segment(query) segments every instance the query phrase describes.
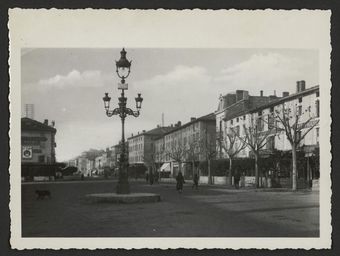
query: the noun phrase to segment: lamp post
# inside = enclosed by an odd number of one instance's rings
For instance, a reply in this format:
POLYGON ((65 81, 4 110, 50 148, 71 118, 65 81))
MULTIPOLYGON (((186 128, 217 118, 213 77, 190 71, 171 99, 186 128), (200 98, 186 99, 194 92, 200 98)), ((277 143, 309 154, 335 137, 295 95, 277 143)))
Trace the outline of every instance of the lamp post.
POLYGON ((119 61, 116 61, 116 72, 121 81, 118 85, 118 89, 121 90, 121 94, 119 98, 118 108, 114 108, 113 110, 110 110, 110 98, 107 92, 103 98, 105 111, 108 117, 112 117, 113 115, 117 115, 121 118, 122 128, 121 147, 120 152, 119 169, 117 189, 116 190, 117 194, 126 194, 130 193, 129 185, 128 181, 127 164, 126 150, 125 143, 125 130, 124 132, 125 124, 125 119, 129 114, 135 117, 139 117, 141 106, 143 99, 139 92, 138 95, 135 99, 136 105, 136 111, 126 107, 127 101, 127 97, 125 97, 124 91, 128 89, 128 84, 125 83, 125 79, 129 76, 130 72, 131 65, 131 61, 128 61, 126 57, 126 52, 124 47, 120 53, 121 55, 119 61))

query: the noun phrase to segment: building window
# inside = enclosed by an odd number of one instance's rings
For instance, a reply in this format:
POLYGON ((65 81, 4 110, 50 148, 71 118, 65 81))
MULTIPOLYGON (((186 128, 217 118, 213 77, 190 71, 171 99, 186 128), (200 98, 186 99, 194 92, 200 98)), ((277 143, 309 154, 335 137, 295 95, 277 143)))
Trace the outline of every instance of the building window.
POLYGON ((233 125, 233 119, 231 119, 230 122, 231 125, 233 125))
POLYGON ((237 117, 236 120, 237 124, 239 121, 239 117, 237 117))
MULTIPOLYGON (((300 131, 298 131, 296 135, 297 135, 297 140, 301 140, 302 132, 300 131)), ((302 143, 302 141, 300 141, 300 146, 302 143)))
POLYGON ((240 126, 235 126, 237 127, 233 127, 235 128, 233 129, 236 135, 239 136, 240 136, 240 126))
POLYGON ((319 117, 320 117, 320 107, 319 100, 316 100, 316 116, 319 117))
POLYGON ((302 114, 302 106, 298 106, 298 115, 301 116, 302 114))
POLYGON ((299 103, 302 103, 302 97, 301 97, 298 99, 299 103))
POLYGON ((270 107, 270 113, 273 113, 274 111, 274 107, 270 107))
POLYGON ((268 130, 270 130, 274 128, 275 124, 275 119, 273 115, 269 114, 268 117, 268 130))
POLYGON ((261 117, 260 116, 257 120, 257 130, 259 131, 263 131, 264 127, 264 123, 261 117))
POLYGON ((316 92, 316 97, 319 97, 319 91, 316 92))
POLYGON ((266 146, 268 150, 274 150, 275 148, 275 136, 271 136, 267 138, 267 141, 266 146))
POLYGON ((258 116, 262 116, 262 111, 259 111, 258 114, 258 116))
POLYGON ((318 145, 319 143, 319 128, 316 128, 316 141, 318 145))
POLYGON ((243 118, 244 122, 246 120, 246 116, 244 114, 243 118))
POLYGON ((44 163, 45 161, 45 156, 44 155, 40 155, 38 158, 39 163, 44 163))

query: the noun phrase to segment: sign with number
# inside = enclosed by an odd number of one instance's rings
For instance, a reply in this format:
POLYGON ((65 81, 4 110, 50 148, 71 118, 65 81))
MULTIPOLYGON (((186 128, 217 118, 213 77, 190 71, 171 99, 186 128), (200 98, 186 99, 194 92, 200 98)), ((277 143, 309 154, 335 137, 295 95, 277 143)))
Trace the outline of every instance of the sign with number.
POLYGON ((122 89, 127 90, 128 88, 128 84, 127 83, 121 84, 123 83, 118 83, 118 89, 122 89))
POLYGON ((33 152, 32 147, 30 147, 24 146, 22 150, 22 157, 25 159, 31 159, 33 155, 33 152))

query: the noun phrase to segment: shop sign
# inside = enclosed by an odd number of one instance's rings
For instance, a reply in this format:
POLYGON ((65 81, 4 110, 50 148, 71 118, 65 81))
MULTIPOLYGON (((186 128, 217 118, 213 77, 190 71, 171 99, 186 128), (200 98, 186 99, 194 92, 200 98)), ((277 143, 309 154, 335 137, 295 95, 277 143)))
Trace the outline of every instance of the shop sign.
POLYGON ((32 147, 24 146, 22 149, 22 155, 23 159, 32 159, 33 153, 32 147))

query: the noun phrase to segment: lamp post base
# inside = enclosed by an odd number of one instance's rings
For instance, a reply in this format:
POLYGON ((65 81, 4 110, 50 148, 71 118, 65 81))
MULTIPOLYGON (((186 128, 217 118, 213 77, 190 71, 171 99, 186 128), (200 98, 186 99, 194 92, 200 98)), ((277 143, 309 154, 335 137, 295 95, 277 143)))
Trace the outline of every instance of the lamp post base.
POLYGON ((117 183, 116 192, 118 194, 128 194, 130 193, 130 189, 128 181, 120 181, 117 183))

